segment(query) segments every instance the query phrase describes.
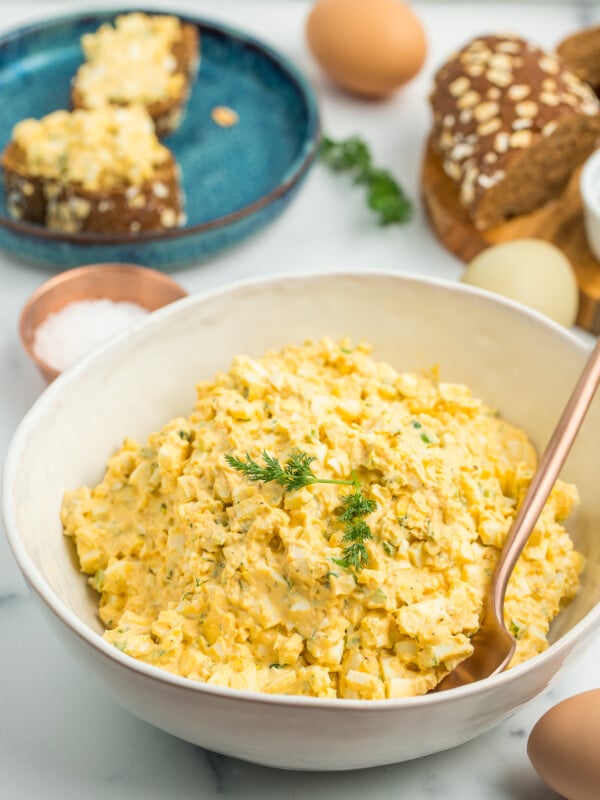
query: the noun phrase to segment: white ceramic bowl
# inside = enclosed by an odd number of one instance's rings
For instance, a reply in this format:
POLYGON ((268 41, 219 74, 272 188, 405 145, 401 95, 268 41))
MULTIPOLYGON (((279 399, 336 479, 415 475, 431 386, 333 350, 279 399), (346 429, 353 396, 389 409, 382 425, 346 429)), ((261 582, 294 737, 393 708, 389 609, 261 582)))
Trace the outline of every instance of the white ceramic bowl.
POLYGON ((580 179, 580 192, 583 206, 585 231, 589 246, 596 259, 600 261, 600 148, 589 156, 582 169, 580 179))
POLYGON ((552 625, 552 645, 545 653, 502 675, 449 692, 408 699, 376 701, 332 700, 266 695, 211 686, 177 677, 128 657, 102 639, 94 595, 78 571, 60 526, 59 511, 63 489, 100 480, 106 459, 127 434, 141 438, 176 415, 189 413, 195 397, 195 382, 227 367, 232 356, 241 352, 256 356, 268 349, 325 335, 369 340, 374 346, 374 355, 404 370, 440 364, 442 378, 467 383, 506 417, 527 430, 537 445, 543 447, 586 357, 585 347, 576 337, 531 311, 468 286, 387 274, 362 273, 281 278, 246 283, 182 300, 157 312, 133 330, 74 366, 43 393, 16 431, 5 465, 3 499, 6 530, 19 566, 51 624, 83 666, 94 672, 120 703, 140 717, 180 737, 213 750, 263 764, 298 769, 346 769, 372 766, 410 759, 457 745, 496 725, 542 690, 567 660, 587 642, 600 624, 600 493, 596 487, 600 470, 600 401, 594 402, 565 470, 565 477, 579 485, 583 501, 571 527, 577 546, 589 559, 580 594, 552 625))

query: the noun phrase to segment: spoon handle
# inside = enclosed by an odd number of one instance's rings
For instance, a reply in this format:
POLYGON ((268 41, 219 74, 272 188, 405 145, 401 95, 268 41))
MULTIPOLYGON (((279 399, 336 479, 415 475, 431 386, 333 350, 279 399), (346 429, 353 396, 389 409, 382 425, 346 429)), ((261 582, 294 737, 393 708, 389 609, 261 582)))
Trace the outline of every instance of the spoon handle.
POLYGON ((495 611, 498 619, 502 620, 505 593, 511 575, 518 559, 540 515, 578 432, 600 381, 600 338, 599 338, 581 374, 539 463, 538 467, 509 532, 492 580, 492 587, 495 611))

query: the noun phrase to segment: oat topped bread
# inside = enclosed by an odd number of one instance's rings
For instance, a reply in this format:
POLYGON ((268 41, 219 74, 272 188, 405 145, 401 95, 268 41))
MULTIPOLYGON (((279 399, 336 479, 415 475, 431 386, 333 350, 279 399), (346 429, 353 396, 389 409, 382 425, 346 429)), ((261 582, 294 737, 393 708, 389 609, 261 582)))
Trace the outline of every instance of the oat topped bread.
POLYGON ((133 232, 174 227, 183 221, 177 168, 171 152, 157 140, 152 121, 143 106, 106 106, 94 110, 56 111, 40 119, 25 119, 15 126, 12 139, 2 155, 8 208, 13 218, 39 223, 62 231, 133 232))
POLYGON ((592 86, 596 92, 600 91, 600 26, 594 26, 576 32, 562 41, 557 48, 557 52, 564 64, 582 80, 592 86))
POLYGON ((184 105, 189 94, 191 81, 197 70, 199 57, 199 44, 197 27, 182 23, 177 17, 168 15, 152 15, 136 12, 118 16, 113 24, 104 24, 96 32, 83 35, 81 43, 86 61, 79 69, 73 81, 72 101, 75 108, 96 108, 106 104, 125 105, 131 103, 145 104, 161 136, 174 131, 181 119, 184 105))
POLYGON ((477 228, 485 229, 518 215, 528 213, 560 194, 573 172, 595 148, 600 134, 600 104, 590 87, 565 68, 557 57, 516 36, 489 35, 476 38, 456 53, 437 72, 430 100, 434 115, 432 146, 441 158, 445 172, 459 186, 460 198, 477 228))

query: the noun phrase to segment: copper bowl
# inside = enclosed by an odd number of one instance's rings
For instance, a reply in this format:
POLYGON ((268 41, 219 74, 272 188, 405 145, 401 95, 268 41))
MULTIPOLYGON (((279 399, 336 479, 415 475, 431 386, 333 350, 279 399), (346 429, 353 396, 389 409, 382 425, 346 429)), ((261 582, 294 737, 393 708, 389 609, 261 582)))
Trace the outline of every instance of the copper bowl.
POLYGON ((136 303, 150 312, 188 295, 186 291, 170 277, 158 271, 137 265, 108 263, 90 265, 70 270, 55 276, 42 284, 31 296, 21 312, 19 328, 22 343, 26 351, 49 383, 59 375, 60 371, 38 358, 33 350, 36 328, 52 313, 56 313, 70 303, 83 300, 108 299, 114 302, 127 301, 136 303))

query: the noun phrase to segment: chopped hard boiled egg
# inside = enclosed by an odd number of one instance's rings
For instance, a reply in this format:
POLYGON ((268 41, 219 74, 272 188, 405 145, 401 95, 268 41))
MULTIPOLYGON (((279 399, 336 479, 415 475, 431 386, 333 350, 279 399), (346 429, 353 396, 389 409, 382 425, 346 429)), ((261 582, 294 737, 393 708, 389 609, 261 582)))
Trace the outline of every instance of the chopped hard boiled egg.
MULTIPOLYGON (((100 616, 106 628, 105 638, 124 653, 177 674, 216 685, 266 692, 361 699, 399 698, 426 693, 473 650, 469 638, 477 630, 483 597, 505 536, 536 467, 536 455, 526 436, 461 386, 416 373, 402 373, 370 356, 368 347, 325 339, 268 353, 261 359, 238 356, 228 371, 198 385, 198 400, 189 418, 176 418, 141 444, 128 439, 110 460, 101 484, 66 492, 61 510, 65 533, 74 538, 81 567, 100 596, 100 616), (359 569, 343 560, 348 536, 341 514, 351 486, 317 482, 290 490, 274 482, 252 481, 227 461, 226 455, 262 461, 265 453, 284 464, 292 453, 306 453, 318 478, 355 481, 370 503, 364 518, 369 534, 364 540, 366 561, 359 569)), ((545 649, 549 622, 576 592, 583 563, 562 524, 577 500, 576 488, 558 481, 513 575, 505 602, 505 621, 518 640, 514 665, 545 649)))

